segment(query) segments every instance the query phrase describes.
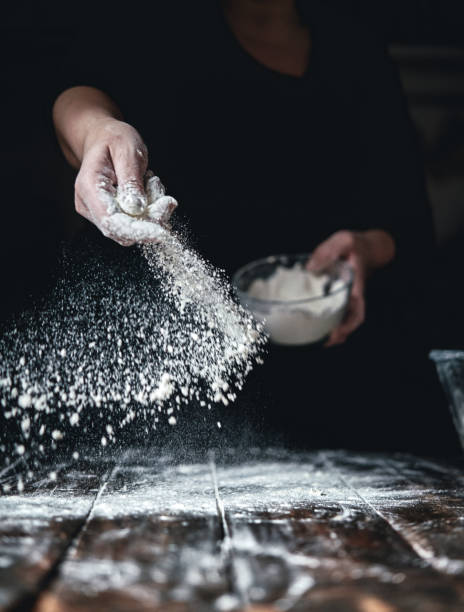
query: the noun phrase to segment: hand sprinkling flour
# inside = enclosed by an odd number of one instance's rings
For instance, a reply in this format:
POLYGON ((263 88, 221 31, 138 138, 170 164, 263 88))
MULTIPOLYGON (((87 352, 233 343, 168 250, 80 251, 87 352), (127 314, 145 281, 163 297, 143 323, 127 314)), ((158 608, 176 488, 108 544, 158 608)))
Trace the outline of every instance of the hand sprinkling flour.
POLYGON ((75 184, 75 210, 122 246, 138 245, 136 249, 121 253, 92 240, 65 250, 63 274, 47 301, 22 314, 0 335, 0 404, 4 417, 17 433, 0 440, 0 450, 7 461, 22 460, 39 467, 43 453, 65 450, 78 459, 80 449, 75 447, 81 438, 101 449, 113 445, 124 428, 136 426, 136 435, 153 435, 165 424, 174 427, 181 418, 211 420, 216 431, 216 419, 210 411, 214 404, 227 405, 235 400, 253 366, 260 361, 265 340, 258 322, 236 302, 227 278, 186 245, 182 237, 168 226, 177 201, 166 194, 160 180, 148 171, 148 151, 138 131, 122 120, 120 111, 104 93, 89 87, 77 87, 63 93, 54 105, 54 119, 63 153, 78 172, 75 184))
POLYGON ((161 182, 148 169, 148 155, 146 147, 140 135, 133 127, 122 121, 100 116, 91 120, 92 130, 87 125, 74 147, 75 157, 68 159, 79 168, 75 186, 75 204, 77 212, 96 225, 103 234, 124 246, 128 246, 138 243, 155 243, 164 239, 166 225, 172 212, 177 204, 173 198, 166 196, 161 182))
POLYGON ((176 199, 165 195, 165 191, 160 179, 148 170, 145 182, 145 194, 141 194, 139 189, 133 181, 129 181, 116 188, 116 192, 108 190, 108 185, 104 180, 100 185, 98 191, 102 201, 106 204, 107 214, 100 220, 100 227, 105 236, 110 237, 124 244, 143 243, 151 243, 158 242, 166 238, 165 228, 173 211, 177 206, 176 199))
MULTIPOLYGON (((67 270, 47 304, 37 311, 27 313, 0 338, 0 404, 7 420, 12 418, 18 423, 20 437, 12 448, 12 456, 20 456, 33 449, 39 454, 67 443, 71 431, 100 432, 95 443, 105 447, 115 442, 120 431, 132 423, 154 432, 161 418, 171 426, 176 425, 183 410, 189 411, 189 419, 203 418, 214 404, 228 405, 235 401, 255 363, 260 362, 265 339, 260 326, 235 300, 228 279, 187 245, 183 239, 169 228, 168 221, 177 204, 164 190, 159 178, 149 174, 146 179, 146 206, 137 218, 118 209, 128 194, 122 188, 111 199, 110 220, 121 234, 132 242, 145 235, 136 223, 153 228, 152 236, 163 237, 157 244, 143 244, 122 259, 124 268, 122 274, 113 261, 106 262, 97 254, 86 268, 81 257, 68 258, 67 270), (126 263, 131 253, 134 270, 126 263)), ((212 427, 220 427, 211 413, 212 427)))

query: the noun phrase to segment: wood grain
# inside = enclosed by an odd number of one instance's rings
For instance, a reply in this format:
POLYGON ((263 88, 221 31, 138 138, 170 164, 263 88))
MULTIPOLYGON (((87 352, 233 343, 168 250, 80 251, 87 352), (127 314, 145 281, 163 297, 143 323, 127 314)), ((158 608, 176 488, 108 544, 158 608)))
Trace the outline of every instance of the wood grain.
POLYGON ((83 463, 78 466, 54 466, 56 480, 51 480, 48 476, 50 469, 46 468, 33 479, 26 483, 24 492, 20 495, 16 493, 0 496, 0 610, 26 609, 32 606, 35 599, 50 577, 74 539, 83 527, 100 488, 105 472, 108 468, 107 464, 91 465, 83 463))
POLYGON ((403 455, 393 456, 327 451, 300 454, 267 448, 245 459, 240 454, 228 453, 226 461, 179 464, 169 458, 135 450, 113 463, 96 458, 78 467, 62 466, 54 484, 44 479, 30 484, 23 495, 6 495, 0 501, 0 600, 2 609, 30 609, 38 612, 121 611, 293 611, 314 610, 372 612, 410 611, 441 612, 464 610, 464 480, 461 462, 445 463, 403 455))

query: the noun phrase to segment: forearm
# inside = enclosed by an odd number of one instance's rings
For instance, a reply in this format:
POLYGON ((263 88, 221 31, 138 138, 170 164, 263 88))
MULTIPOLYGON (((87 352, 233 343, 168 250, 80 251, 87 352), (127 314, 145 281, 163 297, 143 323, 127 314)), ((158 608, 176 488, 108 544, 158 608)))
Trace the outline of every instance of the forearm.
POLYGON ((56 100, 53 109, 53 119, 55 128, 60 146, 68 162, 75 168, 79 168, 84 155, 86 139, 98 122, 107 119, 121 119, 122 115, 118 107, 104 92, 91 87, 79 86, 64 91, 56 100))

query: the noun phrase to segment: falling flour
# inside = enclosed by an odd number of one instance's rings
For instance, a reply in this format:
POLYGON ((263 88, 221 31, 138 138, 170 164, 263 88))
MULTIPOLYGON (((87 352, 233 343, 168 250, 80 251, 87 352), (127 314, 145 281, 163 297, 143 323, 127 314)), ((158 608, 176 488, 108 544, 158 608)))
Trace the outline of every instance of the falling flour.
MULTIPOLYGON (((11 452, 17 457, 32 449, 41 453, 55 449, 60 442, 94 434, 96 442, 103 446, 115 442, 118 431, 135 421, 147 431, 157 429, 163 419, 174 426, 182 409, 196 407, 189 417, 193 419, 216 404, 227 405, 235 400, 254 364, 260 361, 265 338, 251 314, 237 304, 225 275, 205 261, 176 235, 165 228, 162 243, 135 247, 115 263, 96 252, 86 263, 78 256, 67 256, 65 272, 47 302, 39 308, 26 312, 4 332, 0 339, 0 404, 5 420, 18 426, 18 437, 13 446, 4 440, 0 448, 12 461, 11 452)), ((151 215, 163 214, 173 203, 164 199, 162 206, 149 211, 151 215)))

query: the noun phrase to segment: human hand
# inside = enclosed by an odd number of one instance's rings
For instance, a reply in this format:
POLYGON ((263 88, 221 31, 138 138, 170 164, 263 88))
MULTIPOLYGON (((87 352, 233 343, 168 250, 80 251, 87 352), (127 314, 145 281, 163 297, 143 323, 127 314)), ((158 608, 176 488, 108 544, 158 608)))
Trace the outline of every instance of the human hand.
POLYGON ((75 205, 77 212, 95 224, 104 235, 125 246, 140 243, 159 242, 163 237, 168 220, 177 203, 172 197, 166 196, 160 180, 147 170, 148 156, 146 146, 137 131, 131 126, 117 119, 104 117, 95 124, 85 140, 82 162, 75 184, 75 205))
POLYGON ((335 233, 317 247, 313 253, 307 267, 312 272, 321 272, 339 259, 343 259, 351 265, 354 273, 353 284, 350 297, 345 316, 341 324, 333 330, 325 346, 329 347, 344 343, 349 335, 353 332, 364 322, 366 307, 364 294, 366 278, 371 268, 371 257, 369 239, 364 232, 340 231, 335 233))

